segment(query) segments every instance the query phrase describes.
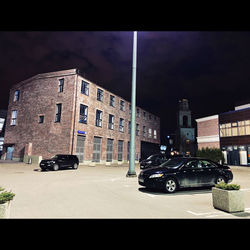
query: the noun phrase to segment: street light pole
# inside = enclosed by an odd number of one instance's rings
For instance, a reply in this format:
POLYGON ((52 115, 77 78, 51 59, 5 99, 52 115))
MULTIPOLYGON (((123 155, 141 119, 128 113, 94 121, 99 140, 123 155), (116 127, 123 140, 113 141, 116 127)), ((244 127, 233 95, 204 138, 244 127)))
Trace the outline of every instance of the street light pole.
POLYGON ((130 140, 129 159, 129 168, 128 172, 126 176, 129 177, 136 177, 135 166, 135 119, 136 99, 136 64, 137 44, 137 31, 134 31, 133 40, 133 56, 132 75, 132 81, 131 100, 131 131, 130 140))

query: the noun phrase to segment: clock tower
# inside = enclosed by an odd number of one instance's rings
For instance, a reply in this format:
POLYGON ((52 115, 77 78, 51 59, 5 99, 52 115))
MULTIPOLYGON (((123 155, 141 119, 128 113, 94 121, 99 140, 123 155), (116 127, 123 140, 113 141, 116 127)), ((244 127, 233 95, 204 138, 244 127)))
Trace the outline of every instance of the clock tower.
POLYGON ((180 154, 188 155, 192 155, 193 156, 195 152, 195 128, 192 127, 191 112, 189 108, 189 103, 187 99, 181 99, 183 100, 179 100, 179 108, 177 114, 177 129, 176 134, 177 138, 176 139, 177 145, 176 145, 179 150, 180 154))

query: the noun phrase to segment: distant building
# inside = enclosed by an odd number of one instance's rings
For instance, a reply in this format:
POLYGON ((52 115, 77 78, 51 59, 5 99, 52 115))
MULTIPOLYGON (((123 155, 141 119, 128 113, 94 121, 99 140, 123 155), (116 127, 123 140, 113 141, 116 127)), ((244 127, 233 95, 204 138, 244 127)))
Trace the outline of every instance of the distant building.
POLYGON ((209 116, 201 118, 195 120, 197 124, 197 139, 198 149, 207 148, 205 147, 212 148, 220 148, 219 133, 219 116, 217 115, 212 115, 214 116, 209 116))
POLYGON ((0 110, 0 159, 1 159, 3 148, 4 138, 5 130, 6 118, 7 114, 7 110, 0 110))
POLYGON ((194 155, 196 146, 195 143, 195 129, 192 125, 191 116, 191 111, 189 108, 189 104, 187 99, 181 99, 183 100, 179 100, 179 109, 177 113, 177 120, 176 141, 176 150, 177 148, 180 154, 194 155))
MULTIPOLYGON (((4 145, 6 158, 28 161, 31 157, 33 162, 37 162, 42 158, 46 158, 51 157, 56 154, 76 154, 81 164, 87 164, 94 165, 98 163, 109 165, 113 163, 117 164, 128 162, 129 156, 130 126, 131 107, 130 103, 123 98, 111 92, 84 78, 77 69, 68 70, 46 73, 36 75, 13 86, 10 91, 9 108, 7 118, 5 140, 4 145)), ((145 150, 149 150, 155 147, 159 150, 160 144, 160 118, 139 107, 136 107, 136 134, 135 157, 137 162, 145 150)))
POLYGON ((224 155, 224 159, 226 164, 233 165, 239 165, 250 166, 250 104, 243 104, 245 105, 236 106, 234 111, 231 111, 212 116, 196 119, 197 125, 198 135, 197 140, 199 149, 207 147, 213 147, 220 148, 224 155))

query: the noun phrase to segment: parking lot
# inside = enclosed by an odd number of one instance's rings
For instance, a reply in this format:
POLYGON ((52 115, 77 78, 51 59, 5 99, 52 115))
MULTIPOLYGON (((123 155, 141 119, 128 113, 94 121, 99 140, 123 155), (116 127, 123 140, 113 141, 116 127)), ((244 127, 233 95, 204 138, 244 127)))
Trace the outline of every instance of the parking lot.
MULTIPOLYGON (((168 194, 158 191, 148 190, 143 187, 139 186, 137 178, 129 178, 125 176, 129 168, 122 166, 113 167, 97 166, 93 167, 89 166, 81 166, 76 170, 65 170, 40 172, 39 165, 18 163, 0 163, 0 186, 17 194, 11 204, 10 218, 15 218, 193 218, 208 218, 206 219, 217 218, 250 218, 250 168, 242 167, 232 167, 234 178, 233 183, 241 184, 241 189, 244 193, 245 208, 245 212, 230 214, 213 208, 212 201, 212 191, 208 188, 203 189, 199 188, 185 189, 172 194, 168 194)), ((139 166, 136 166, 136 173, 139 174, 139 166)))

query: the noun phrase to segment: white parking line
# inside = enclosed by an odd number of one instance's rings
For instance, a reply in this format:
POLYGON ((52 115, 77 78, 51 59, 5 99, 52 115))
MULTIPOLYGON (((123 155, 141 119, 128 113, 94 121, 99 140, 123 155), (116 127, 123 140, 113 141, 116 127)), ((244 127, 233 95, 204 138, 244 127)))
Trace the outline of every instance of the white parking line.
MULTIPOLYGON (((205 216, 207 218, 215 217, 220 216, 226 216, 230 215, 230 213, 226 213, 222 211, 214 212, 198 213, 191 211, 187 211, 187 212, 192 214, 196 216, 205 216)), ((245 212, 250 211, 250 208, 245 208, 244 212, 245 210, 245 212)))

